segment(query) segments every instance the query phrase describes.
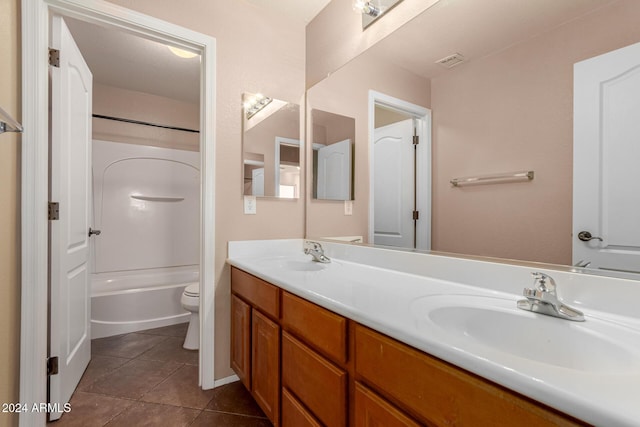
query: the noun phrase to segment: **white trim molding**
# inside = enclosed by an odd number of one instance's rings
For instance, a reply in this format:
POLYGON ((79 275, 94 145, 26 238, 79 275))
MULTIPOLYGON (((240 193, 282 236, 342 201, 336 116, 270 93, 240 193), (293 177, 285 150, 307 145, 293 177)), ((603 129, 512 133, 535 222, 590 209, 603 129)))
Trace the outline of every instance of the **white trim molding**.
POLYGON ((370 244, 374 244, 374 193, 371 186, 374 181, 374 149, 375 117, 375 106, 380 105, 393 110, 401 112, 416 119, 417 134, 420 138, 417 154, 417 209, 420 213, 420 219, 417 223, 416 230, 416 245, 418 249, 430 250, 431 246, 431 127, 431 109, 420 106, 370 89, 368 105, 369 163, 369 217, 368 240, 370 244))
MULTIPOLYGON (((200 285, 200 383, 203 389, 214 388, 214 361, 215 197, 215 126, 216 42, 214 38, 101 0, 21 0, 22 26, 22 116, 24 131, 22 138, 22 184, 21 195, 22 223, 21 284, 20 402, 30 404, 47 402, 47 380, 46 371, 48 320, 48 226, 47 214, 49 167, 48 67, 47 56, 49 37, 50 15, 57 14, 99 24, 199 53, 201 57, 200 151, 201 155, 201 245, 200 285)), ((43 426, 46 421, 46 413, 26 412, 19 415, 20 426, 43 426)))

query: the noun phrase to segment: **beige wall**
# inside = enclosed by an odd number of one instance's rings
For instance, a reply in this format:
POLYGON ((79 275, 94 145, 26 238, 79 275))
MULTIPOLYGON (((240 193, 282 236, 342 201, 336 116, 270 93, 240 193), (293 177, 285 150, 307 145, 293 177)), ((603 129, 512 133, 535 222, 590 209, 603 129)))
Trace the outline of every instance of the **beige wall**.
MULTIPOLYGON (((321 200, 310 200, 307 209, 307 236, 312 237, 363 236, 366 242, 368 231, 369 190, 368 121, 368 98, 370 89, 428 108, 431 104, 430 95, 430 84, 428 80, 387 63, 381 64, 368 56, 364 55, 313 87, 308 92, 307 128, 312 129, 309 120, 311 109, 317 109, 354 118, 356 124, 355 143, 353 216, 344 216, 344 202, 321 200)), ((308 185, 307 194, 311 194, 311 171, 307 169, 308 185)))
MULTIPOLYGON (((150 123, 199 130, 199 105, 140 92, 94 83, 93 92, 93 113, 103 115, 142 121, 150 123)), ((103 140, 133 144, 147 145, 195 151, 199 151, 199 134, 119 122, 94 118, 92 124, 93 138, 103 140)))
POLYGON ((404 0, 364 31, 362 27, 362 16, 352 9, 353 0, 333 0, 307 25, 306 34, 306 87, 309 88, 335 71, 418 14, 434 4, 439 0, 404 0))
MULTIPOLYGON (((20 313, 19 253, 20 249, 19 191, 18 193, 20 170, 20 135, 13 133, 0 134, 0 211, 0 344, 0 403, 19 401, 18 387, 19 381, 20 313)), ((0 106, 20 122, 20 83, 19 0, 0 0, 0 106)), ((0 427, 17 425, 18 416, 0 412, 0 427)))
POLYGON ((432 246, 435 250, 564 264, 571 264, 572 221, 573 63, 640 41, 640 26, 636 25, 640 12, 640 1, 625 0, 606 7, 554 30, 493 55, 461 65, 432 80, 433 134, 433 203, 432 246), (448 181, 456 177, 519 170, 535 170, 535 178, 532 182, 511 184, 457 188, 451 186, 448 181))

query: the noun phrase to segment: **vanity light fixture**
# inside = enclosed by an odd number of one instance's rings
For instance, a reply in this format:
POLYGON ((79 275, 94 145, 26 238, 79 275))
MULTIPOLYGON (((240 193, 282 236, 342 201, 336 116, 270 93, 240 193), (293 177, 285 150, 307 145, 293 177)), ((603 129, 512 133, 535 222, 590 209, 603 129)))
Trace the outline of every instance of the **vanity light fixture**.
POLYGON ((370 16, 375 17, 379 16, 381 12, 379 8, 373 5, 371 1, 359 0, 354 0, 353 7, 356 11, 370 16))
POLYGON ((16 132, 21 133, 23 130, 22 126, 14 119, 4 110, 0 106, 0 134, 7 132, 16 132))
POLYGON ((403 0, 353 0, 352 6, 355 12, 362 14, 362 30, 366 28, 402 1, 403 0))
POLYGON ((252 96, 246 101, 244 103, 244 108, 247 120, 252 117, 264 108, 274 100, 259 93, 252 96))
POLYGON ((194 58, 195 57, 199 55, 196 53, 185 50, 172 46, 167 46, 168 49, 175 55, 181 58, 188 59, 194 58))

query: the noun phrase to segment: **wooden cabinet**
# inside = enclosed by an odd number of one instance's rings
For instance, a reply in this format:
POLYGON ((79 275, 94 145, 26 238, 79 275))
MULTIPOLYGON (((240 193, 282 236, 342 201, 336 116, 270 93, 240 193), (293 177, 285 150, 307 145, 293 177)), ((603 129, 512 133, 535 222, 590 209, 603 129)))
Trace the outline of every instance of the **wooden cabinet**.
POLYGON ((553 426, 574 426, 586 424, 514 392, 363 326, 283 290, 236 268, 232 268, 232 314, 231 363, 233 368, 275 426, 296 427, 347 427, 381 427, 518 425, 553 426))
POLYGON ((231 324, 231 365, 243 384, 249 389, 251 389, 251 307, 246 303, 234 295, 231 295, 231 311, 232 315, 231 324))
POLYGON ((355 329, 355 365, 357 377, 398 406, 424 423, 437 426, 457 425, 464 426, 493 425, 507 425, 568 426, 582 425, 578 421, 551 410, 509 390, 465 371, 372 330, 359 325, 355 329))
POLYGON ((231 341, 231 366, 274 426, 280 426, 280 327, 278 322, 280 311, 280 289, 258 278, 240 270, 232 268, 231 325, 232 332, 231 341))

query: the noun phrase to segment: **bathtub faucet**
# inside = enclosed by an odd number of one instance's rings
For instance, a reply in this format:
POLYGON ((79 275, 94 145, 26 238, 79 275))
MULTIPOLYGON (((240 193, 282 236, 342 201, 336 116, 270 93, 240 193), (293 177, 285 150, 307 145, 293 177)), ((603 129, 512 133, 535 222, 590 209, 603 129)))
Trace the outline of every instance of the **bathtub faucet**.
POLYGON ((557 286, 553 278, 543 273, 537 272, 532 273, 534 280, 534 288, 524 288, 523 293, 526 299, 517 301, 517 307, 521 309, 564 319, 576 321, 585 321, 583 313, 562 303, 557 296, 556 289, 557 286))
POLYGON ((324 251, 320 243, 312 241, 305 241, 303 246, 305 254, 313 256, 312 260, 317 262, 324 263, 330 263, 331 259, 324 254, 324 251))

